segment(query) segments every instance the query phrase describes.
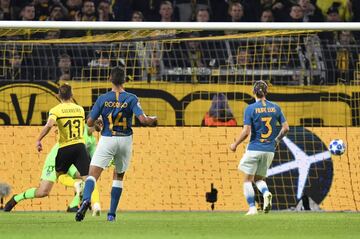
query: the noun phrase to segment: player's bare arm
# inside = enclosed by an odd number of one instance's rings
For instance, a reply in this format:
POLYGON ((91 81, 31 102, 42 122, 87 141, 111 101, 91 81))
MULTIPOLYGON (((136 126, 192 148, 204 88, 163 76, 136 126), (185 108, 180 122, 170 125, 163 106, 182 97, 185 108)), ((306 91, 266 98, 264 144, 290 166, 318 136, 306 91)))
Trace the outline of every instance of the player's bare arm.
POLYGON ((282 125, 282 129, 280 131, 278 135, 275 139, 276 144, 280 144, 279 143, 283 138, 284 137, 286 136, 289 131, 289 126, 287 122, 284 122, 282 125))
POLYGON ((100 132, 103 126, 103 122, 101 118, 99 118, 96 120, 95 120, 90 117, 87 120, 87 124, 89 128, 88 130, 88 134, 90 135, 95 131, 100 132))
POLYGON ((53 119, 49 118, 46 124, 43 128, 36 142, 36 145, 38 152, 42 151, 42 147, 41 140, 49 133, 51 129, 56 123, 57 122, 53 119))
POLYGON ((230 150, 234 152, 235 152, 238 145, 240 144, 250 135, 251 131, 251 126, 249 125, 244 125, 243 129, 238 139, 235 139, 235 142, 230 145, 230 150))
POLYGON ((138 118, 141 124, 145 126, 156 126, 157 124, 157 117, 155 116, 146 116, 144 113, 143 115, 139 115, 138 118))
POLYGON ((94 126, 95 131, 100 132, 102 130, 103 126, 103 121, 101 117, 100 117, 95 121, 94 126))
POLYGON ((87 123, 88 127, 94 127, 95 123, 95 120, 90 117, 87 119, 87 123))

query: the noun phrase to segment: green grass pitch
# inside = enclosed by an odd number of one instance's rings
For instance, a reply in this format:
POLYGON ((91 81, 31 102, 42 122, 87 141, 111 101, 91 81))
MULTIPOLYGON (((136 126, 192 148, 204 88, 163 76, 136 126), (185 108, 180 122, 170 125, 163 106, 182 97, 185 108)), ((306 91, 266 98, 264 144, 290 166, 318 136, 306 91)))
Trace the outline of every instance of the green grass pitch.
POLYGON ((100 239, 113 238, 154 238, 158 239, 183 238, 195 239, 200 238, 259 238, 263 239, 316 238, 360 238, 360 213, 306 213, 284 212, 273 212, 267 215, 261 214, 247 218, 244 213, 208 212, 119 212, 117 221, 113 223, 107 222, 105 212, 99 217, 92 217, 89 212, 83 222, 76 222, 73 214, 58 212, 14 212, 8 213, 0 212, 0 239, 31 239, 46 238, 51 239, 84 238, 88 239, 95 238, 100 239))

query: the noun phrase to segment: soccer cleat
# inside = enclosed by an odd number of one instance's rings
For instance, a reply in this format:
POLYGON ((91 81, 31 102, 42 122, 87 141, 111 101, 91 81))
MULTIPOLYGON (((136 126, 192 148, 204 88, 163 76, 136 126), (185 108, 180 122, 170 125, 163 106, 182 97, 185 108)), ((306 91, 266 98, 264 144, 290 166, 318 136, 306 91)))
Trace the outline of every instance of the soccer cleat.
POLYGON ((4 212, 9 212, 14 208, 17 203, 14 198, 16 196, 14 195, 5 205, 4 210, 3 208, 4 212))
POLYGON ((251 215, 257 215, 258 213, 257 208, 254 206, 253 206, 249 208, 249 210, 246 214, 246 216, 251 216, 249 215, 253 216, 251 215))
POLYGON ((116 215, 114 214, 110 214, 108 213, 107 217, 107 221, 111 222, 115 222, 116 220, 116 215))
POLYGON ((100 203, 97 202, 93 204, 92 209, 92 216, 100 216, 101 212, 101 210, 100 203))
POLYGON ((263 196, 264 202, 263 209, 264 213, 269 213, 270 209, 271 211, 272 205, 272 194, 270 192, 266 192, 263 196))
POLYGON ((67 208, 67 212, 69 212, 73 213, 78 211, 79 209, 79 207, 77 206, 73 207, 69 207, 67 208))
POLYGON ((90 205, 90 202, 86 200, 82 203, 82 204, 78 211, 77 212, 75 218, 76 221, 82 221, 84 219, 86 212, 88 209, 90 205))

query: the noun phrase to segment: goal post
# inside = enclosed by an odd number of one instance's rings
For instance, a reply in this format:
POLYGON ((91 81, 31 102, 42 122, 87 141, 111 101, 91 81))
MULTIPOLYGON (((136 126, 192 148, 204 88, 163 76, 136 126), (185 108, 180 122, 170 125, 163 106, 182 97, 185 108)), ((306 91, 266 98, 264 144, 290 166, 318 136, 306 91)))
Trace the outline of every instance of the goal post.
POLYGON ((89 29, 98 30, 135 30, 144 29, 155 30, 153 29, 162 30, 218 30, 222 31, 229 30, 255 31, 270 30, 328 30, 333 31, 350 30, 358 30, 360 26, 360 23, 356 22, 290 22, 243 22, 164 22, 102 22, 70 21, 0 21, 0 28, 45 29, 56 29, 79 30, 89 29))

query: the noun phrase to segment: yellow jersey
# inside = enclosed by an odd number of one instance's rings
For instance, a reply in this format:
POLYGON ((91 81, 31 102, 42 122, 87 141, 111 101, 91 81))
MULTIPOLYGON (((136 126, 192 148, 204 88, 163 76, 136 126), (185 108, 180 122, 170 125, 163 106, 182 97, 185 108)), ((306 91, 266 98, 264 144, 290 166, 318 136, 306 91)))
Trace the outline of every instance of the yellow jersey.
POLYGON ((347 6, 347 1, 349 0, 320 0, 322 1, 317 1, 316 4, 322 11, 325 16, 327 15, 327 12, 334 2, 337 2, 341 4, 338 9, 339 10, 339 14, 343 21, 349 21, 351 18, 351 14, 347 6))
POLYGON ((51 109, 49 113, 49 118, 50 118, 56 121, 59 132, 59 139, 58 137, 59 148, 75 144, 81 143, 85 143, 83 135, 84 129, 85 117, 85 113, 83 107, 73 103, 61 103, 51 109))

